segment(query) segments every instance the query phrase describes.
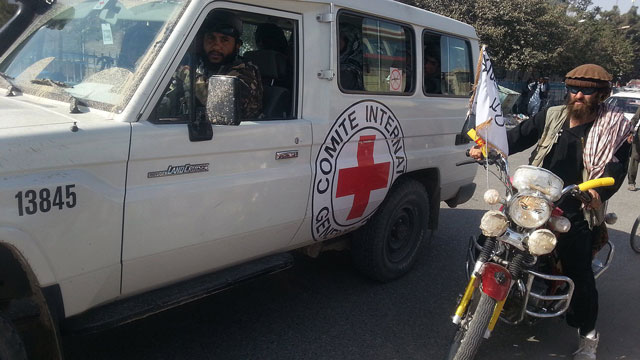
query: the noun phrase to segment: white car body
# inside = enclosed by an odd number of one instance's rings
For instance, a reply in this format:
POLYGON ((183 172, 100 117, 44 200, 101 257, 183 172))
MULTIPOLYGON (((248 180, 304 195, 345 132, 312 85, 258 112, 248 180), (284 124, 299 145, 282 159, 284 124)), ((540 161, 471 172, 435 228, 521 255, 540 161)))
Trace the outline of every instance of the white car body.
POLYGON ((640 107, 640 91, 629 91, 628 89, 625 91, 615 93, 608 98, 605 102, 612 105, 619 107, 623 112, 626 119, 630 120, 640 107))
MULTIPOLYGON (((375 212, 398 177, 420 173, 434 177, 436 210, 440 201, 466 201, 470 195, 460 195, 461 189, 470 187, 476 171, 474 166, 456 167, 469 145, 455 145, 467 112, 469 97, 428 96, 421 90, 422 66, 415 67, 417 83, 414 92, 404 95, 344 93, 339 87, 335 75, 338 64, 335 17, 343 10, 400 23, 414 31, 414 46, 421 50, 423 30, 455 35, 469 43, 474 68, 478 57, 478 38, 472 26, 392 1, 340 0, 334 2, 298 0, 236 1, 186 1, 184 11, 172 26, 168 26, 147 68, 127 90, 121 107, 80 106, 80 113, 69 113, 69 103, 29 93, 0 98, 0 242, 15 250, 41 290, 58 286, 66 318, 102 305, 272 254, 311 245, 358 228, 375 212), (190 142, 186 123, 160 124, 148 121, 180 60, 208 11, 218 7, 283 17, 296 22, 298 31, 295 117, 286 120, 244 121, 238 126, 214 125, 212 141, 190 142), (361 116, 373 108, 393 113, 370 132, 387 137, 387 145, 396 154, 387 185, 373 191, 360 217, 347 224, 344 220, 353 204, 353 198, 323 198, 318 190, 331 177, 321 177, 330 137, 340 131, 351 139, 340 144, 342 151, 333 166, 343 168, 358 167, 356 130, 349 131, 338 122, 352 113, 361 116), (323 220, 323 202, 330 201, 335 224, 323 220)), ((371 159, 378 162, 389 157, 377 143, 371 159)), ((78 86, 69 91, 75 95, 99 90, 78 86)), ((422 51, 415 51, 415 62, 422 64, 422 51)))

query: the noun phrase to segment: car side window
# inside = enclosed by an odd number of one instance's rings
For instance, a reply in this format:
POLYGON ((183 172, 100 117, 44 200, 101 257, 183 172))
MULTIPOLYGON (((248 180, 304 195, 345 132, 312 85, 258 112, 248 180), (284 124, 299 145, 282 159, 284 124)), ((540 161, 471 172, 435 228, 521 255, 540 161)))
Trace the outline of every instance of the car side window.
POLYGON ((222 9, 215 9, 208 14, 189 49, 172 74, 171 79, 155 109, 153 118, 156 123, 177 123, 193 121, 194 117, 205 116, 209 92, 214 91, 208 87, 209 77, 218 75, 236 78, 237 89, 235 94, 229 94, 229 101, 233 101, 239 112, 239 120, 256 120, 289 119, 296 117, 297 65, 298 20, 269 16, 262 14, 222 9))
POLYGON ((185 122, 189 121, 192 108, 195 104, 191 100, 191 95, 193 91, 191 84, 193 80, 189 71, 190 67, 194 64, 193 58, 193 53, 187 52, 181 61, 178 67, 174 72, 169 83, 165 89, 161 98, 155 109, 155 122, 161 123, 172 122, 185 122))
POLYGON ((339 59, 338 72, 339 86, 343 92, 359 92, 393 94, 408 94, 414 91, 414 60, 413 32, 410 27, 370 17, 362 16, 342 11, 339 15, 338 34, 339 59))
POLYGON ((469 96, 473 82, 473 75, 471 57, 471 50, 469 41, 454 37, 426 31, 423 35, 423 90, 426 95, 469 96))

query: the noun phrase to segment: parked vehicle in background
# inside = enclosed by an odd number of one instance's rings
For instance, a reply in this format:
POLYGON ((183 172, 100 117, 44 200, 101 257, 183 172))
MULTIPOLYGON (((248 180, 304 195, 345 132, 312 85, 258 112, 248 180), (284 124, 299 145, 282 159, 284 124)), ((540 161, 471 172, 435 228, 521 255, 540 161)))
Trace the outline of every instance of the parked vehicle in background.
POLYGON ((605 102, 608 104, 621 108, 624 113, 625 118, 630 120, 636 112, 640 106, 640 89, 637 91, 628 91, 628 88, 627 91, 618 92, 610 96, 605 102))
POLYGON ((628 82, 627 83, 625 87, 628 88, 636 88, 640 89, 640 79, 633 79, 628 82))
POLYGON ((468 146, 461 135, 478 53, 478 38, 472 26, 393 1, 373 0, 243 0, 237 1, 165 0, 43 1, 46 6, 0 59, 0 85, 7 96, 0 96, 0 315, 0 347, 11 348, 17 359, 25 353, 33 359, 60 353, 58 331, 94 331, 125 323, 232 286, 240 281, 286 268, 293 262, 289 250, 303 248, 307 254, 318 254, 328 243, 349 243, 356 267, 374 280, 389 281, 409 272, 428 229, 436 229, 441 200, 453 207, 473 196, 475 169, 455 167, 468 146), (204 82, 209 88, 204 104, 196 96, 203 57, 203 24, 221 9, 232 15, 243 41, 238 53, 258 68, 264 90, 261 116, 242 120, 237 115, 243 88, 237 76, 211 76, 204 82), (259 25, 268 23, 280 29, 288 48, 278 52, 258 46, 255 35, 259 25), (423 85, 423 54, 427 45, 440 65, 438 94, 427 92, 423 85), (339 35, 345 28, 360 43, 351 48, 349 70, 361 79, 346 87, 339 35))

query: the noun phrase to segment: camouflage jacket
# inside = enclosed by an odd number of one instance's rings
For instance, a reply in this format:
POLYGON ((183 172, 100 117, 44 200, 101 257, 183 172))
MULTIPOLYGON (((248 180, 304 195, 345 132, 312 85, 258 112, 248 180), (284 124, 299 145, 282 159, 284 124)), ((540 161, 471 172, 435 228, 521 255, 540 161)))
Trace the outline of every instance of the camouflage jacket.
POLYGON ((196 71, 195 86, 195 93, 197 98, 202 104, 206 104, 207 96, 207 80, 212 75, 225 75, 237 77, 242 85, 240 91, 240 98, 241 104, 240 108, 242 112, 240 119, 255 119, 260 117, 262 113, 263 95, 263 88, 259 72, 256 66, 251 63, 237 60, 230 65, 223 65, 214 73, 206 70, 202 63, 196 71))

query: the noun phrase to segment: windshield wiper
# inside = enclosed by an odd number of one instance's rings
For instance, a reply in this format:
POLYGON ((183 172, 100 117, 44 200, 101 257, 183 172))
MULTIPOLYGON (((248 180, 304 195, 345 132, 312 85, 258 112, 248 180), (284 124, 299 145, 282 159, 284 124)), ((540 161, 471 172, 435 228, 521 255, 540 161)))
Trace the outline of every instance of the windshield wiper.
MULTIPOLYGON (((39 85, 51 86, 52 87, 64 89, 68 88, 72 88, 74 87, 63 82, 54 80, 47 78, 39 78, 31 80, 31 83, 39 85)), ((78 98, 66 92, 65 95, 69 96, 70 113, 81 113, 78 107, 80 105, 86 105, 81 102, 78 98)))
POLYGON ((0 72, 0 77, 2 77, 9 85, 9 87, 6 96, 14 96, 15 94, 14 92, 16 91, 21 93, 23 91, 16 86, 14 82, 13 83, 14 78, 2 72, 0 72))
POLYGON ((41 85, 57 87, 62 88, 70 88, 74 87, 63 82, 54 80, 47 78, 37 78, 32 80, 31 79, 31 83, 41 85))

